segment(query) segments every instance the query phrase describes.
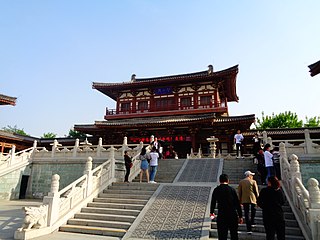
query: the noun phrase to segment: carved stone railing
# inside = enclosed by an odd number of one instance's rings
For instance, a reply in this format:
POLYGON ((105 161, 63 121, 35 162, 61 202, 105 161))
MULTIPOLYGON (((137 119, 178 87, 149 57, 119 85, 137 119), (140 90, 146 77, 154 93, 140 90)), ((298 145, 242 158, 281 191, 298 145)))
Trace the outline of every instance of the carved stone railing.
MULTIPOLYGON (((126 137, 122 146, 118 150, 111 145, 108 150, 108 160, 94 169, 92 169, 92 158, 90 155, 87 159, 84 175, 66 187, 59 191, 59 186, 60 176, 56 174, 52 176, 51 187, 50 191, 47 196, 43 198, 43 205, 40 206, 42 215, 40 216, 33 216, 33 218, 44 218, 46 224, 40 225, 39 224, 35 227, 26 228, 26 224, 15 232, 15 239, 30 239, 50 233, 57 229, 77 212, 95 197, 109 185, 116 180, 116 162, 115 155, 116 151, 130 151, 133 156, 133 166, 128 180, 135 178, 140 171, 140 161, 137 160, 141 150, 145 146, 141 143, 133 148, 126 143, 126 137), (47 209, 47 212, 43 213, 43 209, 47 209)), ((24 222, 27 222, 31 217, 27 214, 24 222)), ((33 212, 40 212, 35 207, 33 212)), ((58 144, 54 147, 57 151, 58 144)), ((92 149, 92 146, 88 145, 86 146, 92 149)), ((122 154, 122 161, 124 162, 122 154)))
POLYGON ((2 176, 13 171, 25 166, 31 163, 31 157, 36 147, 37 142, 35 140, 33 147, 23 150, 19 152, 15 152, 15 147, 13 144, 11 151, 7 155, 3 155, 0 162, 0 176, 2 176))
POLYGON ((291 160, 289 164, 286 149, 285 143, 280 143, 280 163, 283 189, 286 195, 290 205, 294 213, 305 238, 309 240, 316 240, 320 239, 320 196, 319 183, 316 179, 312 178, 308 179, 307 188, 302 184, 301 174, 300 170, 300 166, 296 155, 292 154, 290 158, 291 160))
POLYGON ((320 145, 314 142, 320 142, 320 139, 311 139, 309 129, 304 129, 304 134, 305 138, 303 139, 282 140, 274 140, 270 137, 268 137, 266 131, 263 132, 263 142, 264 144, 269 143, 271 146, 278 145, 282 142, 285 144, 286 150, 288 154, 295 154, 299 155, 308 154, 308 155, 313 154, 320 154, 320 145))

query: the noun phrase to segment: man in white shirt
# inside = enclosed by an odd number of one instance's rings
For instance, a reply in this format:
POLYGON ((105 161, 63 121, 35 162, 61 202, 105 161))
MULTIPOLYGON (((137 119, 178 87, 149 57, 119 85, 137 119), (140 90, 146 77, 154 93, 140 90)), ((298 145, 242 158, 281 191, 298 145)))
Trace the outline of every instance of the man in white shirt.
POLYGON ((154 181, 157 170, 158 164, 159 155, 158 152, 157 152, 155 147, 152 147, 152 149, 150 153, 151 158, 150 163, 150 183, 157 183, 154 181))
POLYGON ((235 134, 234 138, 234 142, 236 145, 236 151, 237 157, 235 158, 238 158, 242 156, 242 143, 244 139, 243 135, 242 135, 240 130, 237 130, 237 134, 235 134))

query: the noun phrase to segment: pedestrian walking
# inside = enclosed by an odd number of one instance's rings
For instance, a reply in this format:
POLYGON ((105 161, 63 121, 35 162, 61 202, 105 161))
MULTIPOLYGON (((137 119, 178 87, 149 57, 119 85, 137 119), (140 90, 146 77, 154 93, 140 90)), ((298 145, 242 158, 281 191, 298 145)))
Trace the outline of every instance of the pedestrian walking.
POLYGON ((217 220, 218 238, 220 240, 227 240, 228 231, 230 231, 231 240, 238 240, 238 223, 242 224, 243 221, 242 216, 242 212, 239 200, 237 195, 236 190, 228 185, 229 179, 227 174, 221 174, 219 178, 220 185, 215 188, 212 194, 211 204, 210 209, 210 214, 211 218, 215 218, 214 211, 216 207, 216 204, 218 204, 218 213, 217 220))
POLYGON ((234 142, 236 146, 236 154, 237 154, 236 158, 242 157, 243 153, 243 146, 242 146, 244 138, 243 135, 242 135, 240 130, 237 130, 237 134, 235 134, 234 138, 234 142))
POLYGON ((262 210, 264 228, 265 226, 266 238, 268 240, 275 240, 275 233, 277 236, 277 240, 285 240, 285 226, 284 213, 282 207, 285 203, 285 199, 284 194, 281 189, 279 180, 274 176, 268 177, 268 186, 262 189, 257 200, 258 205, 262 210))
POLYGON ((252 229, 255 225, 256 205, 257 204, 258 190, 257 182, 253 179, 254 173, 250 171, 246 171, 244 174, 245 178, 240 181, 238 188, 239 199, 241 204, 243 205, 245 220, 247 231, 248 234, 252 234, 252 229), (249 218, 249 212, 251 213, 249 218))
POLYGON ((148 183, 149 181, 149 174, 148 170, 149 166, 148 160, 150 157, 149 153, 148 155, 145 148, 142 148, 142 149, 139 156, 139 160, 141 161, 140 168, 140 183, 142 182, 143 174, 144 173, 145 173, 147 180, 148 183))
POLYGON ((264 147, 264 155, 265 165, 267 172, 267 177, 265 181, 267 185, 267 180, 270 176, 274 176, 274 168, 273 159, 273 155, 270 151, 271 145, 267 143, 264 147))

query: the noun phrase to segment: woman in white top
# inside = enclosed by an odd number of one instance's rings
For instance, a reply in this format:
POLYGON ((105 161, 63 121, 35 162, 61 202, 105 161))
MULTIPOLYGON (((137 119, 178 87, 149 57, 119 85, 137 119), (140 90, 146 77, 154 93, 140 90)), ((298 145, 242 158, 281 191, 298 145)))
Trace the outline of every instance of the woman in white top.
POLYGON ((273 159, 273 155, 274 154, 270 153, 270 149, 271 145, 270 144, 266 144, 264 147, 264 154, 265 166, 267 170, 267 174, 266 181, 267 184, 267 180, 270 176, 274 176, 274 168, 273 159))
POLYGON ((236 158, 241 157, 242 153, 242 143, 244 139, 243 135, 242 135, 240 130, 237 130, 237 134, 235 134, 234 138, 234 142, 236 145, 236 152, 237 150, 236 154, 237 154, 236 158), (239 154, 240 152, 240 156, 239 154))

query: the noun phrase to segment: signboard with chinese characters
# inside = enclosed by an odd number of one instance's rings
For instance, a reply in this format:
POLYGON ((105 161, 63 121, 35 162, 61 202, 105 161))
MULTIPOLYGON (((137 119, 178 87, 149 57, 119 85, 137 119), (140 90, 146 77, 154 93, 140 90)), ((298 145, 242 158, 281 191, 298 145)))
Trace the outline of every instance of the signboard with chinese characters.
POLYGON ((172 91, 172 87, 164 87, 160 88, 156 88, 154 91, 154 94, 157 95, 159 95, 172 94, 173 90, 172 91))

